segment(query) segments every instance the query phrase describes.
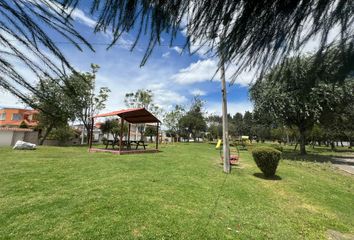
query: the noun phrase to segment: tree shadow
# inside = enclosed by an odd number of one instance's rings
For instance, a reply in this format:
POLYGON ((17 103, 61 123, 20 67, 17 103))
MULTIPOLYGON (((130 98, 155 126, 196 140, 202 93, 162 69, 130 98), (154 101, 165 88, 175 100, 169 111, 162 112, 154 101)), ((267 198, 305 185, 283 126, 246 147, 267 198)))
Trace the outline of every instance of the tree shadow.
POLYGON ((282 178, 280 176, 276 175, 272 177, 267 177, 262 173, 255 173, 252 175, 258 178, 266 180, 270 180, 275 181, 282 180, 282 178))
POLYGON ((344 152, 353 153, 354 151, 354 149, 348 149, 350 148, 346 149, 336 149, 332 150, 335 152, 340 152, 340 153, 344 152))
POLYGON ((321 163, 330 163, 337 164, 350 165, 354 165, 354 158, 352 157, 346 156, 326 155, 316 154, 312 153, 308 153, 305 155, 301 155, 297 152, 291 151, 284 151, 282 155, 282 158, 287 160, 300 161, 310 162, 321 163), (348 161, 348 159, 352 160, 353 161, 348 161))
POLYGON ((298 161, 317 162, 322 163, 331 162, 332 158, 332 156, 316 154, 308 153, 306 155, 302 155, 297 152, 291 151, 284 151, 282 154, 282 159, 284 159, 298 161))

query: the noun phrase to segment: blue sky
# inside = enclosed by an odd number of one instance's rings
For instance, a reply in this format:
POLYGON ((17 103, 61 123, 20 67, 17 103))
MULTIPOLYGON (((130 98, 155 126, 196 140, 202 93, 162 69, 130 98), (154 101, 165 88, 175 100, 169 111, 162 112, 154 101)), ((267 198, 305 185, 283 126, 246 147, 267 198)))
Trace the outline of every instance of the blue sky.
MULTIPOLYGON (((105 111, 110 111, 124 108, 124 95, 129 92, 134 92, 139 89, 149 89, 153 91, 156 103, 166 111, 170 110, 175 104, 189 105, 194 95, 199 95, 206 101, 205 110, 210 114, 214 113, 221 114, 221 86, 218 73, 213 80, 211 80, 217 68, 218 59, 207 56, 201 51, 191 56, 187 51, 182 51, 181 47, 184 43, 184 35, 180 33, 173 47, 169 47, 169 36, 163 36, 162 46, 157 46, 147 62, 143 67, 139 67, 146 47, 147 37, 143 36, 134 51, 130 52, 129 47, 134 39, 134 32, 123 35, 116 45, 109 50, 101 43, 109 43, 111 39, 110 34, 100 33, 93 34, 93 28, 96 21, 86 13, 84 5, 72 13, 77 23, 77 28, 95 48, 95 53, 87 48, 82 52, 69 44, 57 44, 75 68, 81 71, 89 71, 91 63, 99 64, 100 69, 97 75, 97 87, 107 86, 112 90, 105 111)), ((248 86, 255 76, 250 73, 243 73, 236 79, 236 83, 228 87, 228 109, 231 114, 253 109, 248 96, 248 86)), ((11 107, 24 107, 15 97, 1 91, 0 106, 11 107)), ((226 73, 228 80, 233 73, 230 68, 226 73)), ((21 72, 28 77, 32 75, 24 70, 21 72)))

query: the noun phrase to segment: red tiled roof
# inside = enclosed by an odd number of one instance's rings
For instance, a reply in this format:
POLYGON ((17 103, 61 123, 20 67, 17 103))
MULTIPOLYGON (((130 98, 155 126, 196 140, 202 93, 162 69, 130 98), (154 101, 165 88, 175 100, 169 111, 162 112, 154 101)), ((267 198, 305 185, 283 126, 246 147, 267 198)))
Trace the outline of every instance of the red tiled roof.
POLYGON ((128 109, 104 113, 93 116, 93 118, 103 117, 114 116, 118 116, 130 123, 156 123, 161 122, 154 115, 144 108, 135 108, 133 109, 128 109))

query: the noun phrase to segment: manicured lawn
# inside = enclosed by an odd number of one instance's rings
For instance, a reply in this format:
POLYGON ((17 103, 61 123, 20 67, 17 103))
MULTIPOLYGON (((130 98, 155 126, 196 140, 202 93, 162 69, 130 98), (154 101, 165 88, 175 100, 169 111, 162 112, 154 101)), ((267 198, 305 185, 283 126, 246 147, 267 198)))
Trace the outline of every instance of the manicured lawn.
POLYGON ((331 229, 344 233, 354 233, 354 177, 334 169, 331 165, 309 162, 282 160, 278 169, 278 180, 268 180, 262 179, 248 151, 241 151, 241 165, 233 170, 231 175, 223 174, 218 154, 213 145, 191 143, 163 146, 161 153, 153 154, 119 156, 106 153, 87 153, 87 148, 77 147, 42 147, 35 151, 14 151, 9 148, 0 148, 0 239, 247 239, 327 239, 327 231, 331 229))

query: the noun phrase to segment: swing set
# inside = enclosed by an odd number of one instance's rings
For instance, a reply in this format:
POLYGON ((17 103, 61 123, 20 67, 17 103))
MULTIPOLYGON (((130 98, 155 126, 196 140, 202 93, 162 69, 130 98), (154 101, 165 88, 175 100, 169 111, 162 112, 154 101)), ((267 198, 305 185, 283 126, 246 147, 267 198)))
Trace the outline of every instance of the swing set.
MULTIPOLYGON (((233 165, 238 165, 240 157, 240 153, 238 147, 236 146, 230 146, 229 150, 230 154, 230 164, 233 165)), ((220 156, 221 161, 223 162, 224 158, 222 145, 222 141, 220 138, 217 142, 215 149, 219 150, 220 156)))

